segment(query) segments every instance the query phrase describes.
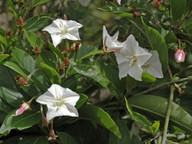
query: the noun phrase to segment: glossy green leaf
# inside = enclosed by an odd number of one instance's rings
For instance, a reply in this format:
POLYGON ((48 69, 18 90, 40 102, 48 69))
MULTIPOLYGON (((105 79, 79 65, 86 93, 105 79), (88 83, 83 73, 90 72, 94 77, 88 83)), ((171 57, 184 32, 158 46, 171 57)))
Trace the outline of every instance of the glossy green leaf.
POLYGON ((48 139, 46 136, 27 136, 25 137, 24 137, 20 140, 18 144, 49 144, 48 139))
POLYGON ((27 111, 25 112, 21 115, 17 116, 13 116, 13 114, 14 114, 16 110, 15 110, 11 112, 6 116, 6 117, 2 125, 1 126, 0 130, 0 134, 6 135, 13 129, 17 129, 21 130, 26 129, 40 122, 41 120, 41 115, 39 111, 37 112, 31 111, 27 111))
MULTIPOLYGON (((164 118, 166 114, 167 110, 168 100, 164 98, 159 96, 149 95, 140 95, 138 96, 134 96, 128 99, 129 103, 132 107, 137 109, 154 115, 159 117, 164 118)), ((173 124, 190 133, 192 132, 192 116, 180 106, 177 104, 173 102, 172 106, 171 117, 170 115, 170 120, 173 124)))
POLYGON ((96 106, 89 104, 88 104, 84 106, 79 110, 80 118, 81 118, 93 121, 94 122, 96 122, 102 125, 113 133, 119 138, 121 138, 121 134, 118 127, 114 121, 112 119, 109 114, 102 109, 96 106))
POLYGON ((1 64, 0 65, 0 76, 1 74, 0 79, 0 86, 1 86, 11 89, 16 90, 17 89, 15 85, 15 81, 13 77, 12 77, 9 69, 5 66, 1 64))
POLYGON ((147 26, 144 22, 145 21, 143 21, 142 20, 143 24, 145 31, 146 34, 149 42, 152 49, 153 50, 157 50, 159 55, 160 61, 162 65, 163 72, 165 72, 167 70, 168 64, 168 50, 164 39, 161 35, 157 30, 152 28, 152 27, 147 26))
POLYGON ((32 26, 37 22, 39 17, 38 16, 35 16, 31 17, 25 21, 23 27, 24 29, 28 29, 32 26))
POLYGON ((124 86, 120 80, 119 81, 118 75, 118 71, 113 66, 101 63, 96 62, 91 59, 89 62, 90 63, 83 64, 77 63, 70 63, 73 65, 73 69, 78 73, 88 77, 94 80, 104 87, 110 90, 116 97, 117 98, 121 98, 124 91, 125 84, 124 86))
POLYGON ((51 43, 49 43, 49 46, 53 53, 57 56, 63 61, 65 60, 65 57, 64 56, 59 49, 55 48, 53 44, 51 43))
POLYGON ((78 144, 74 138, 65 132, 57 132, 57 134, 59 138, 63 144, 78 144))
POLYGON ((122 138, 120 139, 114 135, 115 134, 110 133, 109 142, 109 144, 130 144, 131 139, 130 137, 130 133, 128 128, 125 122, 118 117, 121 117, 117 114, 115 114, 114 119, 114 120, 118 126, 122 136, 122 138))
POLYGON ((7 61, 3 64, 6 66, 10 68, 24 77, 27 77, 27 73, 26 75, 24 71, 23 73, 23 70, 16 64, 10 61, 7 61))
POLYGON ((46 27, 44 26, 48 25, 50 19, 51 18, 47 16, 44 16, 40 17, 36 23, 26 30, 30 32, 36 31, 40 29, 46 27))
POLYGON ((177 42, 177 38, 175 34, 173 33, 175 32, 169 32, 165 37, 166 43, 168 44, 172 43, 176 43, 177 42))
POLYGON ((148 82, 151 83, 156 81, 156 78, 152 75, 146 72, 143 72, 142 75, 142 79, 144 82, 148 82))
POLYGON ((55 84, 60 84, 61 82, 61 78, 57 71, 51 67, 46 64, 42 63, 40 65, 41 69, 45 72, 52 84, 57 83, 55 84))
POLYGON ((35 48, 37 45, 40 49, 44 44, 44 42, 39 36, 38 37, 35 33, 31 32, 25 30, 24 32, 27 38, 27 39, 33 48, 35 48))
POLYGON ((0 111, 7 113, 6 114, 13 110, 13 107, 12 107, 5 102, 1 97, 0 100, 0 111))
POLYGON ((10 55, 6 54, 1 54, 0 57, 0 63, 4 60, 10 55))
POLYGON ((0 88, 0 97, 6 102, 10 105, 16 108, 20 106, 19 105, 22 103, 22 99, 23 101, 24 99, 23 95, 18 92, 7 88, 1 87, 0 88))
POLYGON ((175 21, 181 18, 185 11, 187 2, 186 0, 169 0, 171 9, 171 13, 172 15, 173 21, 175 21))
POLYGON ((84 104, 85 104, 86 100, 87 101, 88 98, 89 97, 84 94, 80 94, 80 98, 77 103, 76 106, 77 110, 78 109, 84 104))

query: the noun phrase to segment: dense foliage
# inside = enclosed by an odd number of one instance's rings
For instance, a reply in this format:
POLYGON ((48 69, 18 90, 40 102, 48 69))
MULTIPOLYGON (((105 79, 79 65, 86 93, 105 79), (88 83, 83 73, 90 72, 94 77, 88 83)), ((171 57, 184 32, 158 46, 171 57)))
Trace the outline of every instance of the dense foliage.
POLYGON ((192 144, 192 93, 191 88, 192 68, 192 0, 80 0, 0 0, 0 7, 0 121, 0 144, 46 144, 50 143, 77 144, 163 144, 167 143, 180 144, 192 144), (148 64, 154 68, 149 70, 148 64))

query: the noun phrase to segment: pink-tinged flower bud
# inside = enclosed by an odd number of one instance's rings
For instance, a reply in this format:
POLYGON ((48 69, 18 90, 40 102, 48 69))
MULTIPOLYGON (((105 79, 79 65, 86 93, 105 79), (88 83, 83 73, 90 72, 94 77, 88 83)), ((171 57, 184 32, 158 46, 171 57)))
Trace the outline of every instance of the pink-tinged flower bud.
POLYGON ((21 106, 16 112, 13 116, 17 116, 20 115, 25 111, 29 109, 30 109, 29 103, 23 103, 21 106))
POLYGON ((64 14, 64 20, 68 20, 67 16, 64 14))
POLYGON ((69 59, 67 57, 64 61, 65 66, 67 67, 69 64, 69 59))
POLYGON ((18 22, 19 26, 23 27, 21 26, 23 26, 23 21, 22 17, 20 17, 18 22))
POLYGON ((67 48, 67 52, 70 52, 70 48, 67 48))
POLYGON ((42 51, 41 50, 38 46, 39 45, 36 45, 34 50, 33 51, 37 54, 38 54, 42 51))
POLYGON ((28 82, 26 79, 21 76, 17 76, 16 79, 17 84, 18 84, 22 87, 23 86, 27 86, 28 82))
POLYGON ((121 5, 121 0, 116 0, 119 5, 121 5))
POLYGON ((175 55, 175 59, 177 63, 184 62, 185 60, 185 54, 183 50, 181 49, 180 49, 176 51, 175 55))
POLYGON ((62 54, 65 55, 66 54, 66 50, 62 51, 62 54))
POLYGON ((71 47, 71 51, 75 51, 75 45, 74 43, 71 47))

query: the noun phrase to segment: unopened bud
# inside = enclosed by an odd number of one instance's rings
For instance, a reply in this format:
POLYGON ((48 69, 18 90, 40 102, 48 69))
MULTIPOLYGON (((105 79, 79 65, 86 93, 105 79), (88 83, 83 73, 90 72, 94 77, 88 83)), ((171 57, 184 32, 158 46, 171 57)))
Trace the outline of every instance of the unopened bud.
POLYGON ((29 109, 30 109, 30 107, 29 103, 26 103, 26 102, 21 105, 21 106, 16 112, 13 116, 17 116, 20 115, 25 111, 29 109))
POLYGON ((27 86, 28 82, 26 79, 21 76, 17 76, 16 79, 17 84, 18 84, 22 87, 23 86, 27 86))
POLYGON ((67 48, 67 52, 70 52, 70 48, 67 48))
POLYGON ((39 54, 41 52, 40 48, 36 45, 35 49, 33 51, 37 54, 39 54))
POLYGON ((65 66, 68 66, 69 64, 69 59, 67 57, 64 61, 65 66))
POLYGON ((78 40, 76 43, 75 50, 78 51, 80 46, 81 46, 81 44, 78 40))
POLYGON ((23 27, 21 26, 23 26, 23 21, 22 17, 20 17, 18 22, 19 26, 23 27))
POLYGON ((157 0, 155 0, 151 3, 156 7, 159 8, 161 5, 161 1, 157 0))
POLYGON ((19 2, 19 7, 23 7, 24 6, 24 2, 21 0, 19 2))
POLYGON ((177 63, 184 62, 185 60, 185 53, 182 49, 178 49, 180 50, 177 50, 174 56, 177 63))
POLYGON ((71 47, 71 51, 75 51, 75 45, 74 43, 71 47))
POLYGON ((62 54, 65 55, 66 54, 66 50, 62 51, 62 54))
POLYGON ((6 34, 7 39, 8 38, 12 37, 13 32, 12 31, 11 29, 10 32, 9 30, 6 34))
POLYGON ((68 20, 67 16, 64 14, 64 20, 68 20))

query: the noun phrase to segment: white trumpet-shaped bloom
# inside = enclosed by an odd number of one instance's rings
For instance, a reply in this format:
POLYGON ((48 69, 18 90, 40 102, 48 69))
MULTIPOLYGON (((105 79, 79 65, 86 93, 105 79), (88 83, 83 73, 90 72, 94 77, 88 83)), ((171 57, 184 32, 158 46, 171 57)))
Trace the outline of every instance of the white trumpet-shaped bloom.
POLYGON ((46 116, 48 121, 54 118, 54 117, 63 116, 79 117, 78 113, 77 109, 75 107, 76 103, 79 99, 80 98, 79 94, 78 94, 67 88, 64 88, 59 85, 55 84, 53 84, 48 90, 48 91, 43 94, 39 97, 38 97, 36 101, 41 104, 46 105, 47 105, 48 110, 46 116))
POLYGON ((86 6, 88 5, 91 0, 78 0, 81 5, 86 6))
POLYGON ((142 66, 143 71, 148 73, 152 75, 157 78, 163 78, 162 65, 161 65, 158 53, 156 50, 153 50, 149 52, 152 54, 152 55, 148 61, 142 66))
POLYGON ((43 29, 43 31, 46 31, 50 33, 52 40, 54 46, 56 47, 63 39, 76 40, 80 40, 78 29, 82 27, 82 25, 81 24, 77 22, 72 20, 67 20, 57 19, 53 21, 52 24, 51 24, 43 29))
POLYGON ((128 74, 135 79, 140 81, 142 80, 141 78, 143 71, 141 67, 142 66, 144 65, 151 56, 152 55, 138 45, 138 43, 135 39, 133 35, 130 35, 123 44, 123 48, 115 52, 116 59, 118 64, 119 72, 119 77, 120 79, 127 76, 128 74))
POLYGON ((120 32, 117 32, 111 37, 108 33, 105 26, 103 26, 103 45, 106 50, 106 51, 111 52, 109 51, 114 51, 118 50, 122 48, 122 43, 121 43, 118 41, 117 41, 119 33, 120 32))

